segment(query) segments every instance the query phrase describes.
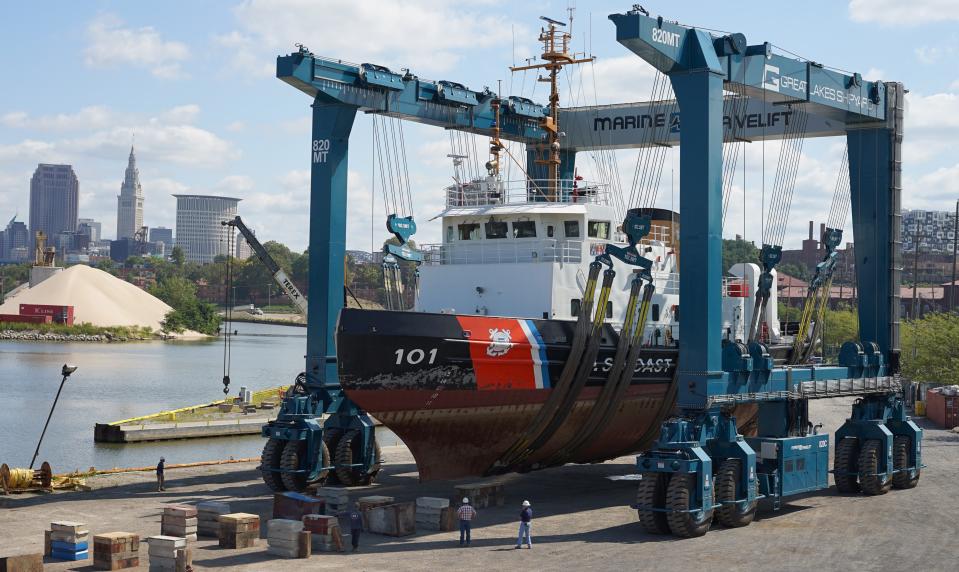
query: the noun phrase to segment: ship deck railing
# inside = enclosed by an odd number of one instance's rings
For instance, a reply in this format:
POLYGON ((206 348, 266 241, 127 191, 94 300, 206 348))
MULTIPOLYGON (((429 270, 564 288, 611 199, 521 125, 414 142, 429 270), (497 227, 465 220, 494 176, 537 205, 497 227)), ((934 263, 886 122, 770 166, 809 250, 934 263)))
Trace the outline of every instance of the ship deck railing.
POLYGON ((533 179, 509 181, 503 181, 489 178, 454 184, 445 188, 446 204, 447 208, 481 206, 539 204, 588 204, 609 205, 609 190, 606 184, 571 179, 549 180, 537 180, 533 179))
POLYGON ((429 265, 522 263, 550 262, 581 263, 584 258, 584 241, 551 239, 504 239, 500 240, 465 241, 443 244, 424 244, 420 249, 424 256, 424 264, 429 265))

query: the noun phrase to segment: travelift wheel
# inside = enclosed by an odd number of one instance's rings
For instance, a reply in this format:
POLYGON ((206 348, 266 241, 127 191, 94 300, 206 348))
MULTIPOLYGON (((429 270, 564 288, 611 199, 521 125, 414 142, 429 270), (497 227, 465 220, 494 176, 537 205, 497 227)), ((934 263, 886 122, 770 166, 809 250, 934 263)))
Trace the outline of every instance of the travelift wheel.
POLYGON ((374 480, 380 470, 381 460, 381 453, 378 443, 374 440, 374 462, 369 473, 365 473, 361 467, 351 467, 355 459, 359 459, 362 454, 362 435, 361 430, 355 429, 348 432, 340 439, 335 453, 336 475, 342 485, 349 486, 369 485, 374 480))
POLYGON ((880 455, 884 454, 882 442, 878 440, 866 440, 863 444, 860 451, 858 460, 859 480, 860 487, 863 492, 868 495, 881 495, 886 493, 891 489, 892 481, 887 475, 880 475, 876 474, 879 468, 879 459, 880 455))
MULTIPOLYGON (((638 506, 662 509, 666 508, 666 498, 669 474, 648 472, 642 474, 642 479, 639 484, 636 502, 638 506)), ((646 532, 652 534, 668 534, 670 531, 667 519, 667 513, 650 510, 637 509, 640 522, 646 532)))
MULTIPOLYGON (((685 473, 676 473, 671 476, 667 489, 667 500, 666 507, 675 511, 667 513, 668 524, 673 534, 683 537, 698 537, 704 535, 709 529, 713 515, 713 510, 688 512, 691 508, 692 489, 695 484, 695 474, 685 473)), ((713 504, 714 496, 714 488, 710 488, 709 505, 713 504)))
MULTIPOLYGON (((296 470, 300 468, 300 459, 305 453, 306 445, 306 441, 287 441, 282 452, 280 467, 285 470, 296 470)), ((305 490, 307 483, 307 477, 305 473, 293 473, 283 472, 281 478, 284 486, 289 490, 299 492, 305 490)))
POLYGON ((834 479, 838 492, 843 493, 854 493, 859 492, 860 488, 857 478, 858 469, 859 445, 858 439, 846 437, 840 440, 835 449, 834 466, 834 479))
MULTIPOLYGON (((907 468, 909 465, 909 455, 911 444, 911 439, 906 436, 894 436, 893 455, 894 468, 898 470, 907 468)), ((920 476, 920 469, 917 468, 914 477, 910 478, 909 473, 904 471, 895 473, 892 478, 892 486, 898 489, 910 489, 917 486, 920 476)))
POLYGON ((261 455, 261 475, 264 482, 273 492, 281 492, 286 490, 279 473, 267 469, 271 468, 280 469, 280 460, 282 453, 284 442, 273 438, 267 440, 261 455))
MULTIPOLYGON (((717 516, 720 523, 727 527, 741 527, 746 526, 754 520, 757 507, 757 500, 744 504, 733 504, 728 501, 735 501, 737 497, 737 487, 741 473, 741 459, 725 459, 720 465, 715 479, 716 499, 722 504, 717 510, 717 516)), ((758 479, 755 483, 758 493, 758 479)))
MULTIPOLYGON (((327 455, 332 454, 332 459, 335 459, 335 454, 337 450, 338 444, 342 435, 342 431, 338 429, 324 429, 323 434, 323 441, 328 451, 327 455)), ((335 470, 327 471, 326 480, 326 484, 333 484, 340 483, 335 470)), ((329 463, 326 464, 328 467, 329 463)))

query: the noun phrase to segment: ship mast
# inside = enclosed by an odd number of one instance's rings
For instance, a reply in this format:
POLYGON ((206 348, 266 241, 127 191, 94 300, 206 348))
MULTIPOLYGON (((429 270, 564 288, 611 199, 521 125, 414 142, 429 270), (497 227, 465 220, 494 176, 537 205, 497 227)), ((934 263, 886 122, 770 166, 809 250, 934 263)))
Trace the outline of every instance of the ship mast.
POLYGON ((572 35, 560 27, 566 28, 566 23, 543 16, 539 17, 548 24, 548 28, 541 28, 539 40, 543 45, 543 52, 541 56, 545 63, 514 67, 509 68, 512 72, 536 69, 547 69, 548 77, 540 77, 537 81, 550 83, 549 114, 541 120, 540 126, 546 133, 545 143, 539 147, 536 164, 547 165, 548 181, 548 201, 557 201, 559 188, 560 146, 559 140, 560 136, 558 119, 559 99, 558 75, 563 66, 594 61, 595 57, 569 52, 572 35))

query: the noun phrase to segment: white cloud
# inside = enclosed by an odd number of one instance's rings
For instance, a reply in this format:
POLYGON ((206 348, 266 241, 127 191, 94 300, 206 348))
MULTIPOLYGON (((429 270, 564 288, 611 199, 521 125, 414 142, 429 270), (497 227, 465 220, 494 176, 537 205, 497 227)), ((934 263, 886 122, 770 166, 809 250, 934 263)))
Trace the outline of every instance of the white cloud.
MULTIPOLYGON (((580 71, 572 76, 569 85, 565 85, 563 94, 565 105, 570 106, 645 101, 649 100, 657 71, 652 67, 633 55, 625 55, 614 57, 597 59, 595 63, 578 66, 580 71), (572 90, 573 98, 569 97, 572 90)), ((667 97, 671 96, 670 90, 667 97)))
POLYGON ((234 66, 252 74, 272 74, 275 69, 275 53, 294 50, 294 42, 304 43, 317 55, 345 57, 358 62, 371 61, 398 69, 413 62, 419 67, 413 72, 426 74, 450 71, 460 60, 462 52, 475 49, 505 47, 511 44, 511 26, 503 17, 491 15, 479 6, 489 4, 484 1, 416 0, 400 3, 385 3, 372 0, 330 0, 321 4, 310 0, 246 0, 233 10, 241 29, 214 38, 215 44, 230 50, 234 66))
POLYGON ((936 46, 920 46, 914 50, 916 56, 920 63, 927 65, 933 65, 945 60, 953 58, 957 52, 956 46, 952 45, 940 45, 936 46))
POLYGON ((156 77, 167 79, 176 78, 185 76, 180 65, 190 57, 188 45, 175 41, 164 40, 158 31, 149 26, 136 29, 125 27, 123 21, 111 14, 103 14, 91 21, 87 28, 88 44, 84 52, 85 63, 91 67, 110 68, 129 66, 144 68, 156 77))
POLYGON ((244 193, 251 190, 255 187, 255 183, 251 177, 243 175, 230 175, 225 177, 214 186, 214 188, 240 196, 244 193))
POLYGON ((885 75, 885 71, 881 69, 873 67, 874 68, 869 68, 867 72, 862 77, 868 81, 881 81, 885 75))
POLYGON ((226 130, 235 133, 242 132, 246 128, 246 124, 242 121, 234 121, 226 125, 226 130))
POLYGON ((851 20, 859 22, 875 22, 886 25, 912 25, 939 22, 959 21, 959 4, 953 0, 913 0, 906 2, 899 0, 850 0, 848 9, 851 20))
POLYGON ((231 144, 210 131, 191 125, 201 111, 198 105, 188 104, 171 108, 151 117, 118 112, 103 106, 84 108, 80 112, 34 117, 22 112, 10 113, 0 118, 0 123, 9 127, 69 132, 82 131, 78 136, 46 141, 27 139, 17 143, 0 146, 0 161, 70 161, 79 156, 90 156, 108 159, 125 156, 134 135, 138 152, 141 156, 149 156, 151 160, 166 161, 181 165, 216 166, 239 157, 240 153, 231 144))

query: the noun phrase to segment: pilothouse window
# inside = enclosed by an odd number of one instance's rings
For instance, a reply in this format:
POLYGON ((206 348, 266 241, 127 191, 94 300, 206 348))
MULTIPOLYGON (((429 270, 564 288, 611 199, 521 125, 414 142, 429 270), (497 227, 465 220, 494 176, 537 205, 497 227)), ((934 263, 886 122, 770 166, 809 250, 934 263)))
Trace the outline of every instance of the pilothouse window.
POLYGON ((575 220, 570 221, 564 221, 564 229, 565 237, 570 238, 580 238, 580 232, 579 221, 575 220))
POLYGON ((487 239, 498 239, 507 238, 508 232, 508 223, 492 221, 485 223, 485 234, 487 239))
POLYGON ((512 223, 513 227, 513 238, 536 238, 536 229, 534 221, 518 221, 512 223))
POLYGON ((605 240, 608 240, 610 236, 610 223, 607 221, 591 221, 588 222, 588 236, 592 238, 597 238, 605 240))
POLYGON ((475 240, 479 239, 479 224, 477 223, 458 224, 459 236, 459 240, 475 240))

